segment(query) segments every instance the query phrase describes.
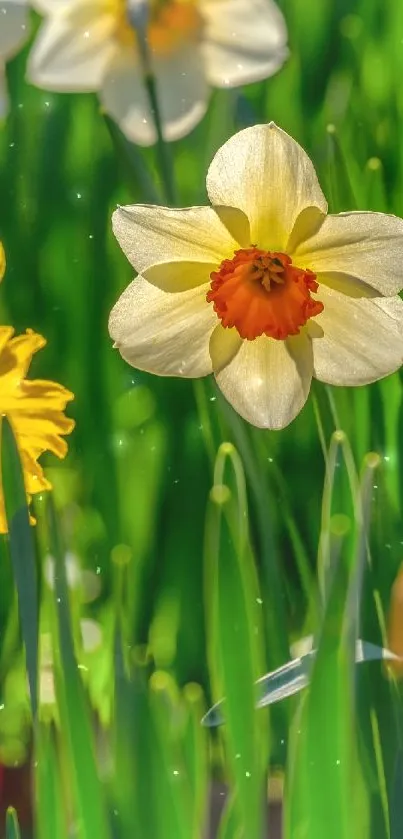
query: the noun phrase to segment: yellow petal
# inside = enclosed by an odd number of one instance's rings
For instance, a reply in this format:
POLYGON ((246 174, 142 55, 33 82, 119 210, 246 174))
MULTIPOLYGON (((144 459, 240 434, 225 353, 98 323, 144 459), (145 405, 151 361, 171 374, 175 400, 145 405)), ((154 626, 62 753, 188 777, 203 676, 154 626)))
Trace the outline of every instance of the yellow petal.
POLYGON ((209 283, 211 273, 217 269, 217 263, 195 262, 173 262, 154 265, 141 273, 147 281, 164 291, 172 293, 180 292, 209 283))
POLYGON ((325 213, 327 206, 312 163, 302 148, 290 137, 271 122, 269 125, 257 125, 239 132, 227 141, 216 154, 209 168, 207 178, 207 189, 212 204, 227 205, 241 209, 249 219, 252 244, 264 249, 284 251, 297 218, 305 208, 312 206, 325 213))
POLYGON ((221 3, 215 0, 199 0, 200 11, 205 23, 202 50, 205 62, 207 78, 212 85, 218 87, 234 87, 266 78, 272 75, 281 67, 288 55, 287 42, 287 30, 283 16, 277 6, 270 0, 230 0, 221 3))
POLYGON ((4 348, 9 340, 14 334, 14 330, 12 327, 4 326, 0 326, 0 356, 4 348))
MULTIPOLYGON (((313 369, 311 340, 304 334, 284 341, 279 341, 262 336, 252 341, 243 341, 238 352, 227 365, 215 373, 217 383, 227 400, 242 417, 255 426, 263 428, 280 429, 288 425, 302 409, 309 393, 313 369)), ((221 364, 221 358, 212 357, 213 366, 221 364)))
POLYGON ((167 293, 148 283, 143 277, 139 276, 126 289, 111 312, 109 323, 109 330, 123 358, 136 368, 164 376, 198 377, 206 375, 212 371, 209 349, 209 341, 211 333, 217 323, 217 318, 212 308, 206 301, 208 285, 178 293, 167 293))
MULTIPOLYGON (((23 335, 13 337, 14 330, 10 327, 0 327, 0 402, 1 412, 7 416, 13 428, 22 463, 26 491, 28 496, 51 487, 37 459, 46 451, 52 452, 59 457, 64 457, 67 451, 66 441, 60 436, 70 433, 74 425, 74 421, 63 414, 67 402, 73 398, 73 394, 57 383, 43 380, 35 380, 29 381, 25 379, 33 354, 47 343, 43 337, 29 330, 23 335)), ((2 488, 0 481, 0 532, 7 532, 7 526, 2 488)))
POLYGON ((33 355, 46 345, 46 340, 40 335, 28 329, 25 333, 11 339, 6 346, 0 361, 0 393, 8 393, 13 385, 19 385, 22 380, 27 374, 33 355))
POLYGON ((213 368, 213 372, 217 374, 230 364, 239 351, 243 340, 240 336, 236 328, 225 328, 219 323, 214 330, 210 339, 210 352, 213 368))
POLYGON ((335 290, 321 286, 319 296, 324 305, 324 311, 313 320, 323 328, 323 337, 313 339, 314 367, 314 374, 316 378, 329 384, 350 386, 367 384, 382 378, 397 370, 403 364, 403 303, 399 297, 385 298, 350 298, 335 290))
MULTIPOLYGON (((163 207, 140 205, 117 208, 112 218, 113 231, 124 253, 137 271, 143 273, 156 264, 177 262, 198 263, 205 263, 209 274, 212 265, 217 267, 223 259, 232 256, 235 250, 240 246, 228 229, 229 225, 244 236, 249 233, 247 221, 240 212, 235 226, 234 221, 235 212, 229 210, 220 216, 220 210, 215 210, 209 207, 193 207, 186 209, 173 209, 163 207)), ((189 281, 184 275, 182 289, 189 287, 189 281)), ((178 281, 175 277, 174 290, 179 288, 178 281)), ((162 285, 168 288, 170 283, 161 281, 162 285)))
POLYGON ((291 255, 295 263, 316 273, 319 282, 326 282, 326 273, 341 273, 347 279, 363 281, 381 294, 387 296, 396 294, 403 286, 402 266, 403 262, 403 220, 397 216, 368 212, 352 212, 327 216, 314 235, 297 245, 291 255))

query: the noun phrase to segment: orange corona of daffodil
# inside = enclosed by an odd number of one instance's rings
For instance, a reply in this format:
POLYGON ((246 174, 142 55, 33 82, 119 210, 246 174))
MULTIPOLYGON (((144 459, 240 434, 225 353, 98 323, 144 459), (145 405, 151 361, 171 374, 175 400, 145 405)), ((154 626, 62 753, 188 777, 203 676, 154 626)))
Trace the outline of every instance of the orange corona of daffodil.
POLYGON ((333 385, 364 385, 398 370, 403 361, 403 303, 398 294, 403 285, 403 220, 395 216, 372 212, 352 212, 330 215, 311 160, 300 146, 274 123, 250 127, 233 136, 216 154, 207 174, 207 190, 212 206, 177 209, 139 205, 118 208, 113 217, 113 228, 121 247, 140 276, 124 292, 111 313, 109 331, 123 357, 133 366, 160 375, 198 377, 213 373, 224 396, 245 419, 258 427, 280 429, 292 421, 308 398, 312 377, 333 385))
MULTIPOLYGON (((14 432, 21 459, 27 496, 52 488, 37 460, 47 450, 62 458, 67 454, 67 444, 61 435, 69 434, 74 426, 74 421, 63 414, 66 404, 73 398, 73 394, 59 384, 44 380, 28 380, 26 377, 33 355, 47 343, 41 335, 29 330, 24 334, 14 337, 13 327, 0 326, 0 416, 7 416, 14 432)), ((3 492, 0 484, 0 534, 8 531, 5 511, 3 492)), ((2 253, 0 248, 0 272, 2 253)))

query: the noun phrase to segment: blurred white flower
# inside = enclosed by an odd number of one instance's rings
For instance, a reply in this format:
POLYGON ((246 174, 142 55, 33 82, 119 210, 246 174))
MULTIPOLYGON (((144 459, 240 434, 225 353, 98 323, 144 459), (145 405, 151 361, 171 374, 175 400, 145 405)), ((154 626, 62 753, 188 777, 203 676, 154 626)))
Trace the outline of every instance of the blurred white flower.
POLYGON ((250 127, 236 134, 217 152, 207 174, 207 190, 212 206, 177 209, 139 205, 118 208, 113 217, 113 229, 122 249, 140 276, 126 289, 110 315, 109 331, 123 357, 135 367, 160 375, 199 377, 213 373, 224 396, 241 416, 260 428, 283 429, 301 410, 309 394, 312 377, 333 385, 362 385, 381 379, 399 368, 403 361, 403 303, 398 294, 403 285, 403 219, 381 213, 355 212, 327 215, 327 205, 312 163, 301 147, 275 124, 250 127))
POLYGON ((28 21, 27 0, 0 0, 0 119, 6 116, 8 109, 8 100, 5 71, 5 63, 9 59, 17 52, 27 36, 27 25, 28 21))
MULTIPOLYGON (((89 569, 82 569, 78 558, 73 552, 66 552, 65 557, 65 569, 67 584, 70 589, 80 589, 80 600, 84 603, 88 603, 98 598, 100 594, 102 585, 100 576, 89 569)), ((49 588, 54 589, 55 585, 55 560, 50 554, 45 557, 43 573, 49 588)))
MULTIPOLYGON (((78 559, 73 553, 67 552, 65 555, 65 569, 67 585, 71 589, 77 588, 80 584, 81 580, 81 571, 78 559)), ((44 563, 44 576, 49 588, 54 589, 55 583, 55 559, 50 555, 46 555, 44 563)))
POLYGON ((44 89, 59 91, 98 91, 102 105, 131 140, 142 145, 152 144, 157 139, 142 72, 139 38, 143 29, 146 33, 152 71, 155 76, 165 139, 169 141, 185 136, 200 120, 206 111, 210 87, 234 87, 269 77, 281 67, 288 55, 286 26, 282 14, 272 0, 148 0, 66 0, 33 0, 33 4, 45 17, 28 61, 28 80, 44 89))
POLYGON ((103 636, 101 625, 93 620, 89 619, 81 619, 80 624, 82 639, 83 651, 87 653, 92 653, 102 644, 103 636))
MULTIPOLYGON (((53 642, 50 633, 42 633, 40 636, 40 658, 39 681, 39 700, 41 705, 52 705, 56 703, 55 679, 54 674, 53 642)), ((97 622, 91 619, 84 618, 80 620, 80 627, 82 650, 83 653, 90 654, 94 652, 101 646, 103 639, 103 631, 101 625, 97 622)), ((79 669, 86 669, 85 665, 79 664, 79 669)), ((28 691, 29 685, 27 680, 28 691)))

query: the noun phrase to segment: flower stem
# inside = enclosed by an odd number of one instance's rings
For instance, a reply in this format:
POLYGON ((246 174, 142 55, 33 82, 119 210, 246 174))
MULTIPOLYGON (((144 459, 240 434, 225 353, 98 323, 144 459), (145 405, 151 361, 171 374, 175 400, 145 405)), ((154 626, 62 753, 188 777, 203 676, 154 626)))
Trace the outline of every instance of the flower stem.
POLYGON ((149 70, 144 74, 145 83, 154 120, 157 136, 157 154, 161 176, 163 181, 164 189, 168 204, 173 205, 176 203, 176 197, 173 167, 173 158, 169 146, 163 138, 161 116, 159 108, 155 77, 149 70))
POLYGON ((176 202, 176 196, 172 155, 168 145, 165 141, 163 135, 161 113, 158 98, 156 79, 153 71, 150 51, 147 36, 149 9, 147 0, 134 0, 130 8, 130 19, 137 33, 140 57, 145 85, 157 135, 157 157, 167 203, 173 206, 176 202))

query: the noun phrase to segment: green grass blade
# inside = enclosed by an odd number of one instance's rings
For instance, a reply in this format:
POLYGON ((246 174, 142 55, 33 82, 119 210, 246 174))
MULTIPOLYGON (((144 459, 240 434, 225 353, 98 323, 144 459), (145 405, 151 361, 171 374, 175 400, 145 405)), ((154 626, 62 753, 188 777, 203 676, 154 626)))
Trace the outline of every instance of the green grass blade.
POLYGON ((17 813, 14 808, 8 808, 6 816, 6 839, 21 839, 21 837, 18 819, 17 813))
POLYGON ((38 524, 44 531, 44 536, 47 540, 49 554, 53 557, 55 564, 53 619, 54 660, 56 691, 62 731, 69 761, 69 771, 72 781, 73 805, 76 811, 79 839, 109 839, 109 830, 107 822, 103 788, 100 781, 96 762, 94 736, 91 725, 88 703, 86 698, 77 663, 73 641, 68 587, 66 578, 65 559, 52 498, 49 493, 45 503, 45 511, 38 505, 38 524), (43 520, 39 522, 39 513, 43 514, 46 510, 43 520))
MULTIPOLYGON (((321 839, 326 828, 326 837, 337 839, 367 835, 369 802, 358 757, 358 745, 356 732, 355 683, 356 645, 358 638, 360 599, 366 558, 369 526, 369 492, 373 469, 379 464, 379 458, 373 455, 367 462, 360 493, 358 496, 354 469, 349 461, 349 448, 344 448, 344 467, 352 498, 344 497, 344 514, 350 516, 351 503, 354 510, 354 525, 351 533, 344 532, 339 542, 337 553, 333 554, 331 572, 328 576, 324 616, 317 656, 313 668, 309 691, 300 706, 294 725, 289 765, 289 780, 286 834, 291 839, 301 823, 305 823, 308 839, 321 839), (351 788, 355 790, 353 802, 351 798, 351 788)), ((328 475, 329 510, 331 508, 335 486, 334 468, 330 465, 328 475)), ((331 452, 329 463, 334 459, 331 452)), ((337 440, 345 445, 345 440, 337 440)))
POLYGON ((5 505, 9 531, 11 560, 18 598, 19 615, 26 656, 26 664, 28 676, 32 711, 35 720, 37 713, 38 691, 38 594, 35 549, 25 490, 23 472, 17 446, 12 428, 6 416, 1 421, 1 468, 5 505))
POLYGON ((220 820, 217 839, 239 839, 243 836, 242 827, 240 826, 238 808, 236 795, 232 795, 228 797, 220 820))
POLYGON ((265 711, 256 713, 254 683, 264 665, 259 591, 255 574, 253 557, 248 540, 248 518, 243 471, 239 455, 230 443, 221 445, 217 456, 213 487, 208 508, 206 530, 205 585, 210 671, 216 698, 226 697, 224 712, 225 724, 222 731, 237 798, 238 819, 244 833, 250 839, 261 837, 265 771, 268 757, 268 720, 265 711), (236 479, 230 479, 231 488, 224 483, 225 462, 228 458, 236 479))
POLYGON ((51 726, 41 723, 38 727, 35 742, 35 776, 36 828, 38 835, 38 839, 67 839, 67 815, 63 799, 61 783, 61 771, 60 760, 58 756, 54 730, 51 726))
POLYGON ((185 762, 190 791, 192 829, 188 839, 199 839, 201 826, 206 824, 207 819, 208 783, 209 766, 205 733, 200 723, 203 710, 203 695, 200 686, 193 682, 185 686, 183 694, 187 712, 186 724, 183 733, 183 746, 185 762))

